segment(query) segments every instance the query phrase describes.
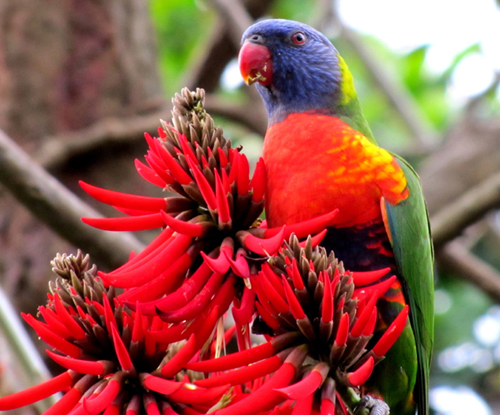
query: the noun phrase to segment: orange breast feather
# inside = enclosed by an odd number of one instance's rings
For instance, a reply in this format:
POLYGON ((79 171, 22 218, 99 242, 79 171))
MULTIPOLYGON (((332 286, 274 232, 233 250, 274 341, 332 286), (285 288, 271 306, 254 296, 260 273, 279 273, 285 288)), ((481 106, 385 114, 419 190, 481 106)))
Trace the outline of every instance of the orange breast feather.
POLYGON ((266 213, 269 225, 274 227, 306 220, 328 212, 338 208, 337 227, 352 226, 381 218, 380 205, 381 196, 394 205, 409 196, 404 175, 391 154, 370 142, 367 138, 335 117, 316 114, 302 113, 289 115, 285 120, 270 127, 266 135, 263 154, 267 172, 266 213))

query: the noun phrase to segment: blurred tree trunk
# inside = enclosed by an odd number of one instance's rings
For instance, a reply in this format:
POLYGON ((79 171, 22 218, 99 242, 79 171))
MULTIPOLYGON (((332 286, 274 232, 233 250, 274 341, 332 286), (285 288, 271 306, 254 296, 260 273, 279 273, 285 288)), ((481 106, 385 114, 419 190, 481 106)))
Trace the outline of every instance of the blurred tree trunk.
MULTIPOLYGON (((44 138, 86 128, 106 117, 124 118, 156 110, 163 104, 161 82, 158 74, 155 39, 146 0, 1 0, 0 5, 0 127, 31 154, 43 144, 44 138)), ((0 188, 0 279, 22 310, 33 312, 35 304, 42 304, 47 280, 51 275, 49 262, 58 251, 74 252, 75 248, 68 245, 35 219, 4 190, 0 188)), ((132 145, 126 148, 108 148, 92 156, 91 160, 71 160, 64 168, 52 173, 74 190, 79 191, 75 186, 78 178, 100 185, 118 189, 126 182, 129 189, 140 188, 130 160, 130 153, 143 154, 142 149, 132 145), (91 169, 89 163, 99 163, 99 168, 91 169)))

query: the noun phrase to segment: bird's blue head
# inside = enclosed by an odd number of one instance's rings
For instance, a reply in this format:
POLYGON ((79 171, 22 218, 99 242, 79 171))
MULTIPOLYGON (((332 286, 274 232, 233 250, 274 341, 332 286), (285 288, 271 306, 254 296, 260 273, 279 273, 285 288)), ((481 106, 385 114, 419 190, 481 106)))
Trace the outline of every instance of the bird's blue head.
POLYGON ((241 73, 247 84, 255 83, 266 105, 270 124, 283 120, 288 114, 312 111, 331 113, 345 97, 346 90, 355 94, 350 74, 344 62, 331 42, 320 32, 302 23, 279 19, 262 20, 248 28, 243 35, 239 61, 241 73), (350 85, 345 85, 346 79, 350 82, 350 85))

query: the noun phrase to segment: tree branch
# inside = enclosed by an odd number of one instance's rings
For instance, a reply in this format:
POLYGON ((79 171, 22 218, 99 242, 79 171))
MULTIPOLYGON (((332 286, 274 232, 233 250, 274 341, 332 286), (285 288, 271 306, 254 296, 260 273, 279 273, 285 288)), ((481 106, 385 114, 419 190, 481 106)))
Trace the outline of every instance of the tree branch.
POLYGON ((209 1, 222 17, 227 21, 229 30, 230 38, 236 48, 239 49, 242 36, 244 32, 254 21, 240 0, 209 0, 209 1))
POLYGON ((457 275, 477 286, 488 295, 497 303, 500 303, 500 273, 488 264, 469 252, 465 246, 460 241, 452 241, 444 246, 437 255, 438 263, 442 266, 452 271, 457 275))
POLYGON ((39 219, 46 224, 58 234, 76 246, 87 252, 97 261, 111 268, 115 268, 127 261, 131 250, 138 251, 142 250, 143 246, 137 239, 130 234, 119 234, 101 231, 84 224, 80 219, 83 216, 97 217, 101 215, 83 202, 43 169, 4 133, 0 130, 0 182, 25 206, 39 219))
POLYGON ((443 208, 431 218, 433 238, 436 248, 440 247, 445 243, 453 239, 460 234, 462 230, 482 217, 487 211, 500 206, 500 173, 497 173, 479 185, 471 189, 456 200, 443 208))
POLYGON ((46 138, 43 145, 34 156, 35 160, 46 169, 51 170, 59 168, 72 158, 97 149, 104 145, 114 144, 124 144, 136 141, 142 137, 145 131, 154 134, 160 124, 159 120, 165 117, 169 112, 171 107, 165 106, 161 110, 149 115, 126 118, 106 118, 94 124, 88 128, 72 132, 62 135, 46 138))

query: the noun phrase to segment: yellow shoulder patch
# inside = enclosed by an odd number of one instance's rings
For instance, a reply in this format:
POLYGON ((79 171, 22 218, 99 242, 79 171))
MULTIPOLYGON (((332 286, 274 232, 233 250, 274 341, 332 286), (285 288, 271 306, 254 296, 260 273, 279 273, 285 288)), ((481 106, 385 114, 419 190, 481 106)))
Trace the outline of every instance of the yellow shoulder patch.
POLYGON ((342 57, 338 53, 339 65, 340 70, 342 77, 341 87, 342 95, 341 104, 344 105, 348 103, 351 100, 357 97, 357 94, 354 85, 353 77, 346 63, 342 57))

